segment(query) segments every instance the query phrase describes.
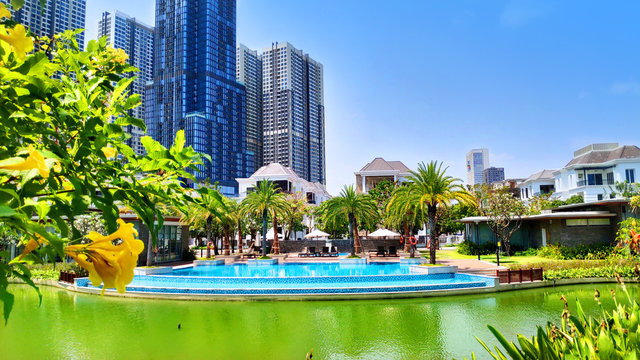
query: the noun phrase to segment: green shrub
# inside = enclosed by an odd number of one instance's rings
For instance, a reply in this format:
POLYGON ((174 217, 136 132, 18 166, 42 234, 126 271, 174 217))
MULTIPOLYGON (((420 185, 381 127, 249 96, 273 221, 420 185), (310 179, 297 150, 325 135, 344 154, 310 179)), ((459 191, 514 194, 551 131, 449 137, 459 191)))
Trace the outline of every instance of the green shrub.
POLYGON ((510 264, 509 268, 513 270, 537 268, 543 268, 543 278, 546 280, 579 278, 615 278, 617 273, 620 277, 637 279, 640 278, 640 272, 639 263, 635 260, 616 257, 612 257, 604 260, 563 260, 524 264, 510 264))
POLYGON ((496 252, 496 243, 484 243, 479 245, 475 243, 468 241, 462 241, 457 248, 457 252, 464 255, 477 255, 480 250, 480 255, 485 255, 492 254, 496 252))
POLYGON ((636 301, 632 299, 623 283, 621 288, 626 296, 626 301, 618 301, 613 290, 611 294, 614 301, 615 307, 609 310, 604 309, 600 300, 600 293, 595 290, 595 298, 601 309, 601 314, 594 318, 585 314, 579 302, 576 303, 577 308, 576 315, 571 315, 565 296, 560 297, 564 302, 564 308, 559 326, 549 322, 545 328, 538 326, 536 335, 530 339, 521 334, 517 335, 517 345, 509 341, 496 329, 489 325, 489 329, 504 348, 504 353, 497 347, 493 351, 481 340, 476 338, 489 354, 496 359, 632 359, 636 359, 640 348, 640 338, 638 334, 638 326, 640 315, 640 307, 636 301))
POLYGON ((587 260, 594 259, 605 259, 614 254, 623 254, 622 250, 618 248, 613 244, 609 243, 600 243, 589 245, 581 244, 574 247, 568 247, 561 245, 550 245, 540 248, 537 255, 539 256, 551 259, 564 260, 583 259, 587 260))
POLYGON ((183 248, 182 260, 187 261, 192 261, 196 259, 195 254, 193 249, 191 249, 185 248, 184 250, 183 248))
POLYGON ((514 256, 537 256, 538 254, 538 249, 534 248, 529 248, 529 249, 521 251, 514 252, 514 256))

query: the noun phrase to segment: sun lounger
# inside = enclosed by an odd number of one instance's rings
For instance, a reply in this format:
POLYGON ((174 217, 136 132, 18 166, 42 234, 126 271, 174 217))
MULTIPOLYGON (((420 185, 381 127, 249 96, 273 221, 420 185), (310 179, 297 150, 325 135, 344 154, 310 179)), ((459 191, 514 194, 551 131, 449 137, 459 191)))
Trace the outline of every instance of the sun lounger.
POLYGON ((378 246, 378 250, 376 254, 376 256, 384 256, 382 257, 386 256, 386 252, 384 247, 382 246, 378 246))
POLYGON ((321 251, 320 256, 324 257, 331 256, 331 254, 329 252, 329 247, 326 247, 326 246, 322 248, 322 253, 321 251))
POLYGON ((390 256, 397 257, 398 255, 397 248, 395 246, 391 246, 389 247, 388 256, 390 256))
POLYGON ((339 256, 338 250, 336 246, 332 246, 331 253, 330 251, 330 256, 335 257, 339 256))
POLYGON ((316 251, 316 247, 309 247, 309 251, 310 255, 308 256, 318 256, 318 253, 316 251))
POLYGON ((257 254, 255 245, 253 244, 255 243, 251 243, 247 252, 242 255, 242 259, 256 258, 257 254))
POLYGON ((311 253, 309 249, 310 249, 309 247, 305 247, 303 252, 299 253, 298 256, 299 257, 309 257, 314 255, 314 253, 311 253))

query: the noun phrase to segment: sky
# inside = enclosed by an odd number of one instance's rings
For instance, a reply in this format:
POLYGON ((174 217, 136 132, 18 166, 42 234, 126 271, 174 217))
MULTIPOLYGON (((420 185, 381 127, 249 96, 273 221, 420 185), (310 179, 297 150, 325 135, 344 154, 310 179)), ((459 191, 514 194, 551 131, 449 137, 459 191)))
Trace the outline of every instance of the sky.
MULTIPOLYGON (((540 170, 561 168, 572 159, 573 151, 592 143, 609 142, 640 146, 640 27, 637 22, 640 2, 630 1, 606 2, 568 0, 564 1, 470 1, 288 0, 237 0, 237 41, 258 50, 277 42, 287 41, 324 65, 327 186, 330 193, 337 194, 343 185, 355 183, 354 173, 376 157, 401 161, 414 170, 419 162, 443 161, 449 175, 466 181, 465 155, 471 148, 489 148, 491 166, 504 167, 506 178, 526 177, 540 170)), ((87 0, 87 38, 95 38, 98 18, 104 10, 120 10, 153 26, 155 1, 87 0)))

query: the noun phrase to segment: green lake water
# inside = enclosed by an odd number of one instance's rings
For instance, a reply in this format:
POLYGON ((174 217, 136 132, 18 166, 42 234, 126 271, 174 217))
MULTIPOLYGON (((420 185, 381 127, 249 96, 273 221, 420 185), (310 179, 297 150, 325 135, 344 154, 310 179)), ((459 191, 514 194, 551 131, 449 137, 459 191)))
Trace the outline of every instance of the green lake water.
MULTIPOLYGON (((42 286, 43 301, 39 308, 36 293, 24 285, 11 285, 10 289, 17 297, 8 325, 0 324, 0 359, 304 359, 306 353, 313 348, 314 359, 444 359, 469 357, 474 350, 480 360, 488 357, 473 336, 479 337, 490 344, 498 344, 485 326, 490 323, 514 340, 517 332, 532 336, 536 325, 559 320, 563 305, 560 296, 565 293, 573 310, 577 297, 588 312, 598 313, 593 299, 594 289, 599 288, 605 304, 611 304, 610 289, 617 289, 616 284, 597 284, 538 289, 481 295, 391 300, 270 302, 215 302, 130 299, 82 295, 42 286)), ((632 295, 640 295, 640 287, 629 285, 632 295)))

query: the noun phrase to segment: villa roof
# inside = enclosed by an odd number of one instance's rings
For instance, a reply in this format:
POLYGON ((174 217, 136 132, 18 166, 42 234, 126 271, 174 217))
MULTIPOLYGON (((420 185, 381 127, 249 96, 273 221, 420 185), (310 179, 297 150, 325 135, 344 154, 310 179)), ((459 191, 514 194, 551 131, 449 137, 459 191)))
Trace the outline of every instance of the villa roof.
POLYGON ((565 167, 568 167, 574 165, 578 165, 601 164, 616 160, 627 159, 633 159, 640 158, 640 148, 633 145, 626 145, 610 150, 591 151, 585 154, 573 158, 565 167))
POLYGON ((526 182, 537 181, 541 181, 554 180, 554 177, 553 172, 556 170, 542 170, 542 171, 535 173, 525 180, 523 181, 526 182))
POLYGON ((410 169, 400 161, 387 161, 380 157, 377 157, 371 162, 365 165, 360 171, 397 171, 401 173, 409 173, 410 169))
POLYGON ((291 169, 278 163, 272 163, 261 167, 250 177, 258 177, 279 176, 291 176, 298 177, 298 175, 291 169))
MULTIPOLYGON (((575 211, 571 212, 548 212, 536 215, 522 216, 522 221, 530 221, 559 219, 588 218, 607 218, 616 216, 617 214, 606 211, 575 211)), ((476 216, 472 217, 466 217, 457 221, 461 223, 475 223, 486 222, 490 219, 485 216, 476 216)))

